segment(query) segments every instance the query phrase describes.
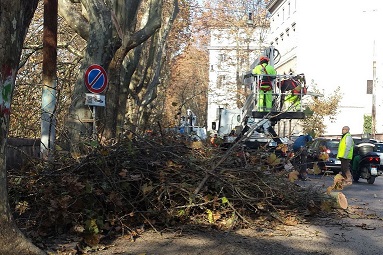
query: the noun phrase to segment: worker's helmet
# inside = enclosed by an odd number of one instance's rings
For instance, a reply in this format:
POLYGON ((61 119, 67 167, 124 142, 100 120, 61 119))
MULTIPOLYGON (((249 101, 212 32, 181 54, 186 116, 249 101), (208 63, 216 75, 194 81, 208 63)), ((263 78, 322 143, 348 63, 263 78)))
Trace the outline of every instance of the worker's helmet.
POLYGON ((265 56, 261 56, 260 58, 260 62, 269 62, 269 58, 265 56))

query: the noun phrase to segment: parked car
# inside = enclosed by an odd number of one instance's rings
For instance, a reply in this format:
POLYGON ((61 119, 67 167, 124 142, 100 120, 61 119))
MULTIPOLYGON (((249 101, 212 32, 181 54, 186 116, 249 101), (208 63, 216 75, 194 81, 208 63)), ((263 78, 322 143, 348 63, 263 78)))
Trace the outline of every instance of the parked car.
POLYGON ((374 139, 362 138, 357 138, 353 137, 354 144, 357 145, 361 143, 370 143, 374 144, 378 142, 378 141, 374 139))
POLYGON ((308 167, 312 168, 315 162, 318 166, 322 171, 331 171, 335 174, 338 174, 341 170, 341 161, 336 158, 339 145, 339 139, 325 138, 315 138, 308 148, 308 155, 307 157, 308 167), (326 158, 328 160, 322 160, 326 158))
POLYGON ((379 142, 378 142, 373 145, 375 145, 373 151, 379 155, 380 159, 380 165, 379 169, 382 170, 383 170, 383 143, 379 142))

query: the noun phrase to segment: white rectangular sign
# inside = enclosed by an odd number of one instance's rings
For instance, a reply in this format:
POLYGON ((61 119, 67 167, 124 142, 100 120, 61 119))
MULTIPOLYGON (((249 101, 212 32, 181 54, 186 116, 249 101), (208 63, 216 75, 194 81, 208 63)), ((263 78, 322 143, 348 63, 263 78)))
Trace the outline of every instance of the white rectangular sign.
POLYGON ((97 94, 86 93, 85 96, 85 105, 97 106, 101 106, 104 107, 105 105, 105 95, 101 95, 97 94))

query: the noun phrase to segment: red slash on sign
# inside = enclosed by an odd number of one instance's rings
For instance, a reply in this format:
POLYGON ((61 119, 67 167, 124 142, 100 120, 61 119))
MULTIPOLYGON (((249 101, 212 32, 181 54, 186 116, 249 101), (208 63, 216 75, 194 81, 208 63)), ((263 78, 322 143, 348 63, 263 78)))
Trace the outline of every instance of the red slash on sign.
POLYGON ((96 64, 92 64, 94 65, 89 66, 85 73, 84 79, 87 89, 91 92, 97 94, 101 93, 106 89, 107 85, 107 76, 106 72, 102 66, 96 64))

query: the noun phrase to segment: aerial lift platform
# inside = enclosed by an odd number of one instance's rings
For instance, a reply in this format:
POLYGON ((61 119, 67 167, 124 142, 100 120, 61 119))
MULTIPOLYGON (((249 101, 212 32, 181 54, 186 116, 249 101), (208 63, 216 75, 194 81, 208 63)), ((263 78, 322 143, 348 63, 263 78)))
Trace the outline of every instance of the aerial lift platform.
POLYGON ((273 99, 273 105, 271 109, 262 109, 263 107, 258 107, 258 99, 260 93, 258 83, 261 77, 255 76, 250 73, 250 74, 244 77, 245 84, 247 84, 248 94, 246 101, 242 109, 242 113, 244 126, 248 126, 248 130, 244 129, 247 133, 251 126, 246 122, 249 117, 260 121, 255 122, 257 127, 253 129, 260 133, 264 133, 270 135, 277 144, 283 143, 273 128, 280 120, 289 119, 304 119, 306 116, 301 102, 303 96, 307 95, 307 88, 305 83, 304 74, 296 75, 274 75, 272 95, 273 99))
MULTIPOLYGON (((313 96, 317 97, 322 95, 306 91, 307 88, 304 74, 288 74, 290 75, 281 74, 273 75, 273 87, 272 91, 273 105, 271 109, 261 109, 258 107, 259 95, 260 93, 258 83, 262 76, 252 75, 252 69, 243 76, 243 80, 245 87, 246 100, 244 104, 236 118, 236 112, 231 112, 227 109, 219 109, 218 128, 218 134, 224 137, 228 137, 228 129, 222 128, 228 123, 233 124, 231 119, 241 119, 240 125, 230 125, 240 128, 240 132, 235 140, 241 139, 242 137, 246 137, 250 140, 254 133, 262 133, 272 138, 272 140, 278 144, 283 143, 282 140, 274 130, 274 126, 281 120, 306 119, 305 108, 302 104, 302 98, 306 96, 313 96)), ((262 55, 267 56, 270 60, 269 64, 272 65, 278 61, 279 52, 272 47, 268 47, 262 55)), ((259 57, 251 68, 258 64, 259 57)))

